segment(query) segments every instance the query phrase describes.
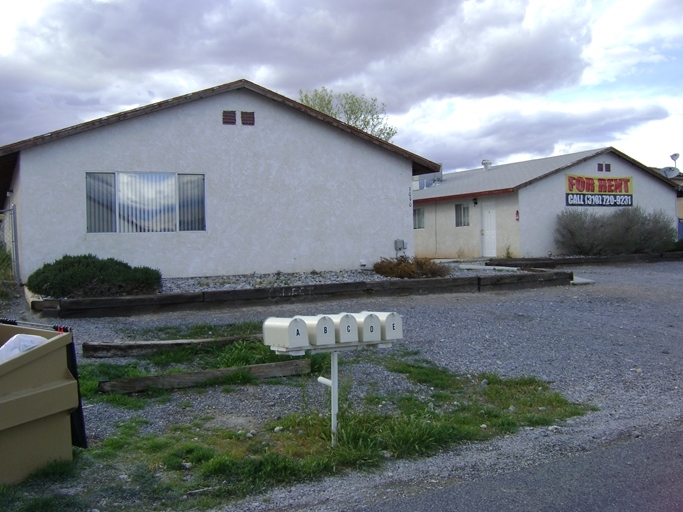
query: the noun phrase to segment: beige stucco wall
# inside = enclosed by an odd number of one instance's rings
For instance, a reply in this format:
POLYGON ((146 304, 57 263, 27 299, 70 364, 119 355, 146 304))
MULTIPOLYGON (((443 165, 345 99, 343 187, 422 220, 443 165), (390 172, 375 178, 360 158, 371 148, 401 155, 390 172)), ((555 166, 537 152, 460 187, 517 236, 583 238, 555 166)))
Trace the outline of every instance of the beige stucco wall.
POLYGON ((156 112, 22 151, 20 168, 13 185, 19 212, 22 280, 44 263, 53 261, 65 254, 94 253, 101 257, 115 257, 133 265, 145 265, 160 269, 165 277, 200 276, 358 268, 362 259, 370 266, 382 257, 395 257, 394 239, 408 241, 408 254, 412 254, 411 162, 285 106, 243 89, 156 112), (86 234, 85 173, 89 171, 169 172, 206 174, 206 232, 86 234), (239 111, 255 111, 256 126, 240 126, 239 111), (222 110, 237 110, 238 122, 235 126, 221 124, 222 110))
POLYGON ((519 208, 517 193, 491 195, 490 200, 495 201, 496 217, 496 257, 504 257, 510 255, 514 257, 519 257, 520 253, 520 222, 516 220, 516 213, 519 208))
MULTIPOLYGON (((683 220, 683 197, 678 197, 677 200, 677 217, 682 220, 683 220)), ((672 180, 680 187, 683 187, 683 178, 676 178, 672 180)))
POLYGON ((417 204, 414 208, 425 208, 425 229, 414 229, 415 249, 416 256, 434 258, 468 258, 477 251, 472 242, 472 233, 479 229, 476 209, 470 201, 441 201, 417 204), (469 204, 469 210, 470 226, 455 227, 455 207, 456 203, 469 204))
POLYGON ((496 252, 499 257, 504 256, 508 250, 514 255, 519 254, 519 223, 515 221, 515 212, 517 208, 517 195, 513 194, 482 196, 477 198, 477 205, 474 205, 472 198, 464 198, 452 200, 421 202, 416 204, 414 208, 425 208, 425 229, 414 229, 415 247, 416 256, 433 258, 456 259, 469 259, 482 257, 483 251, 482 233, 484 208, 494 208, 496 212, 496 252), (470 226, 455 227, 455 204, 465 204, 469 206, 470 226))

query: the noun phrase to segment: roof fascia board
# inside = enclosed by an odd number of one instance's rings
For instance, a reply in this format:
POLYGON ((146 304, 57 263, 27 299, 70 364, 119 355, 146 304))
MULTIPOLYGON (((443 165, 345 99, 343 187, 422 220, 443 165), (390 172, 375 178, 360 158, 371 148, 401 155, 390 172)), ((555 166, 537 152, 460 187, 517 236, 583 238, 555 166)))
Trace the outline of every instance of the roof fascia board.
POLYGON ((234 82, 209 88, 147 105, 82 123, 0 147, 0 156, 16 152, 121 121, 131 119, 172 107, 235 90, 246 89, 311 116, 357 137, 403 157, 411 161, 414 175, 437 172, 441 169, 441 165, 397 146, 356 128, 280 94, 243 79, 234 82))
POLYGON ((517 187, 502 189, 470 193, 441 196, 427 198, 413 199, 413 204, 424 204, 434 202, 450 201, 460 199, 466 199, 485 196, 513 193, 517 191, 517 187))

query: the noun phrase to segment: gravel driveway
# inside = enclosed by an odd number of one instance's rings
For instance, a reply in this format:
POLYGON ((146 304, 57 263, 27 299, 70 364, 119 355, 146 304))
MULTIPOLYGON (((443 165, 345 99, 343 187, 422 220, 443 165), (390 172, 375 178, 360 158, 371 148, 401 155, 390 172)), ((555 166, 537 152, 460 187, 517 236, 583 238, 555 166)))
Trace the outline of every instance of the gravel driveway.
MULTIPOLYGON (((566 268, 581 277, 596 281, 590 285, 501 292, 361 299, 347 301, 161 314, 126 318, 69 320, 77 342, 118 339, 117 329, 129 326, 166 325, 187 322, 232 322, 282 316, 367 310, 400 312, 404 319, 404 340, 391 349, 419 349, 420 356, 460 373, 494 372, 504 376, 533 375, 553 382, 554 388, 573 401, 594 404, 600 411, 559 424, 556 428, 530 428, 490 442, 455 448, 428 459, 390 462, 381 472, 348 475, 282 489, 226 507, 224 511, 308 510, 327 511, 362 509, 365 504, 447 485, 452 482, 537 464, 629 438, 651 436, 676 427, 683 418, 681 394, 683 370, 683 261, 566 268)), ((193 396, 193 410, 212 410, 228 427, 239 421, 256 428, 261 420, 291 411, 301 399, 301 390, 290 386, 248 386, 236 393, 209 392, 193 396)), ((87 434, 98 439, 111 433, 110 425, 124 413, 103 404, 85 405, 87 434)), ((371 378, 389 389, 407 385, 402 378, 377 373, 376 367, 358 365, 340 367, 359 386, 351 393, 362 394, 363 383, 371 378)), ((170 403, 144 409, 152 421, 149 428, 163 430, 165 416, 177 414, 177 402, 189 399, 182 392, 170 403)), ((324 403, 322 386, 312 382, 309 401, 320 406, 324 403)), ((14 317, 46 323, 29 312, 16 311, 14 317)))

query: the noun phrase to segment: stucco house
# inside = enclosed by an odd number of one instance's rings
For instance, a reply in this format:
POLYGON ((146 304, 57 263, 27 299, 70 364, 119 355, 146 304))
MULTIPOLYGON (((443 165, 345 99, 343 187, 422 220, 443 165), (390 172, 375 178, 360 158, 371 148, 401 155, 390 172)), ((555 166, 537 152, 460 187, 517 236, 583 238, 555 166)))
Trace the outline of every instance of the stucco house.
POLYGON ((616 208, 640 206, 647 212, 661 210, 671 217, 672 226, 676 226, 677 183, 612 147, 501 165, 493 165, 487 159, 482 162, 483 167, 467 171, 418 177, 414 181, 414 208, 415 256, 434 258, 524 257, 542 257, 560 253, 554 242, 557 217, 565 208, 607 212, 616 208))
POLYGON ((679 189, 677 204, 678 230, 678 240, 683 240, 683 174, 679 172, 679 174, 670 179, 678 185, 679 189))
MULTIPOLYGON (((102 118, 0 147, 0 193, 6 210, 15 209, 16 257, 22 282, 38 267, 66 255, 93 254, 160 269, 164 277, 180 277, 352 269, 396 254, 397 241, 405 241, 408 255, 413 253, 411 177, 440 170, 440 165, 368 134, 249 81, 241 80, 102 118)), ((14 242, 12 225, 6 221, 5 236, 14 242)))

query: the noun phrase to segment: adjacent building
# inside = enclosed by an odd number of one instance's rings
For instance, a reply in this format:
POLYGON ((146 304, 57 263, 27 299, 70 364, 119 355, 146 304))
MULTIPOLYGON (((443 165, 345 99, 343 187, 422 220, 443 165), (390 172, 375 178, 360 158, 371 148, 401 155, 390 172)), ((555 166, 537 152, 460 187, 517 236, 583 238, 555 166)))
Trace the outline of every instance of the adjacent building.
POLYGON ((557 216, 566 208, 606 212, 618 208, 642 207, 647 212, 661 210, 671 217, 672 226, 677 226, 676 204, 678 187, 676 183, 614 148, 609 147, 594 150, 496 166, 487 160, 482 161, 483 167, 467 171, 419 177, 415 178, 413 221, 416 256, 436 258, 541 257, 560 253, 554 241, 557 216))

